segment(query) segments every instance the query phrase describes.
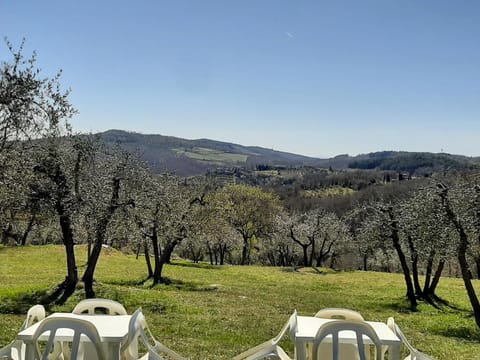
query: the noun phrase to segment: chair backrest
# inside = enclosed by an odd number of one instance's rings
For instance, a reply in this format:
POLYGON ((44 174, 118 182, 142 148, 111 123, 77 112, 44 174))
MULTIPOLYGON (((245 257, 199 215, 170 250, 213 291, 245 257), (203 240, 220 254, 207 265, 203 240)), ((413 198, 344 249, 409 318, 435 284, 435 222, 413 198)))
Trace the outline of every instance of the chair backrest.
POLYGON ((122 359, 126 358, 127 359, 131 359, 137 357, 136 351, 136 347, 131 346, 138 338, 140 334, 140 330, 146 326, 146 321, 141 308, 138 308, 132 315, 129 323, 127 339, 121 345, 120 351, 122 355, 122 359))
POLYGON ((434 360, 429 355, 425 354, 418 350, 412 345, 410 343, 399 327, 395 322, 393 317, 389 317, 387 320, 387 324, 388 326, 397 336, 408 349, 410 352, 410 359, 413 360, 434 360))
POLYGON ((123 305, 113 300, 105 299, 101 299, 96 298, 92 299, 86 299, 79 302, 75 307, 71 313, 78 314, 87 314, 91 315, 95 314, 97 310, 101 310, 105 313, 109 315, 127 315, 127 312, 123 305))
POLYGON ((29 327, 35 323, 44 319, 46 314, 44 306, 40 305, 34 305, 28 310, 26 318, 22 325, 20 331, 24 330, 29 327))
POLYGON ((79 347, 82 334, 83 335, 87 336, 90 340, 96 352, 97 358, 99 360, 107 360, 102 347, 101 339, 95 326, 87 321, 79 319, 63 317, 46 318, 36 330, 33 336, 33 340, 36 345, 36 350, 37 354, 36 359, 47 360, 53 349, 56 334, 59 329, 69 329, 73 330, 73 336, 71 354, 71 360, 77 360, 77 356, 80 360, 79 353, 79 347), (39 344, 39 336, 48 331, 50 332, 44 350, 41 350, 39 344))
POLYGON ((296 308, 293 313, 289 318, 287 322, 283 327, 277 336, 276 336, 271 340, 274 345, 278 344, 288 331, 292 341, 295 341, 295 334, 297 331, 297 313, 296 308))
POLYGON ((122 359, 134 359, 139 358, 136 353, 137 349, 136 346, 131 346, 140 338, 145 345, 148 351, 148 359, 157 360, 161 360, 165 359, 157 352, 161 352, 168 355, 168 359, 179 360, 186 360, 186 359, 161 343, 155 338, 148 327, 145 317, 142 312, 141 307, 134 312, 131 318, 129 325, 129 331, 127 339, 121 346, 121 355, 122 359))
POLYGON ((356 333, 357 349, 360 360, 365 360, 369 358, 369 354, 364 353, 366 349, 363 336, 370 338, 376 349, 376 360, 382 360, 382 346, 380 340, 372 327, 368 324, 364 322, 340 320, 336 320, 327 323, 321 326, 316 335, 313 344, 313 359, 319 359, 319 348, 320 346, 327 336, 331 336, 331 343, 333 356, 332 360, 339 360, 339 346, 340 332, 345 331, 352 331, 356 333))
POLYGON ((353 310, 342 308, 326 308, 322 309, 316 313, 315 317, 331 319, 341 319, 345 320, 364 321, 363 316, 359 313, 353 310))
POLYGON ((407 348, 408 348, 412 355, 416 352, 419 351, 411 345, 408 340, 399 327, 395 322, 393 317, 389 317, 387 320, 387 325, 397 336, 407 348))

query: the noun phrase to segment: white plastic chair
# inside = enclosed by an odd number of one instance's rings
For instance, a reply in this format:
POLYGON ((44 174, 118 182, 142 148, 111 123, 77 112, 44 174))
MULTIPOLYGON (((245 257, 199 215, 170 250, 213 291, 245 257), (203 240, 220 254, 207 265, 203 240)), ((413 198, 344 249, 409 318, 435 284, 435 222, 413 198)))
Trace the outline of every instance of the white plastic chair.
POLYGON ((359 313, 353 310, 342 308, 324 308, 316 313, 315 317, 331 319, 338 319, 358 321, 364 321, 363 316, 359 313))
MULTIPOLYGON (((72 313, 80 315, 84 314, 91 315, 99 314, 118 315, 127 315, 127 311, 122 304, 116 301, 108 299, 94 298, 83 300, 78 303, 73 310, 72 313)), ((80 344, 81 348, 80 351, 84 353, 86 357, 93 356, 91 346, 83 346, 87 344, 80 344)), ((68 357, 68 349, 64 346, 67 344, 62 344, 63 351, 64 355, 68 357)))
POLYGON ((72 360, 83 359, 82 347, 80 347, 80 341, 82 334, 88 337, 95 350, 96 359, 101 360, 107 360, 102 347, 101 339, 95 326, 85 320, 63 317, 46 318, 36 330, 33 336, 33 340, 36 347, 36 354, 35 359, 47 360, 51 358, 52 347, 54 345, 56 333, 58 329, 70 329, 74 332, 71 349, 69 352, 69 358, 72 360), (41 351, 39 337, 48 331, 50 332, 44 349, 41 351))
POLYGON ((250 360, 263 359, 270 356, 275 356, 283 360, 292 360, 280 346, 278 345, 287 332, 288 329, 292 341, 295 341, 295 335, 297 331, 297 312, 295 309, 294 312, 290 317, 287 323, 283 327, 279 334, 273 338, 250 349, 234 357, 232 360, 250 360))
MULTIPOLYGON (((318 311, 314 316, 320 318, 332 319, 336 319, 356 321, 364 321, 363 316, 358 312, 350 309, 342 308, 325 308, 318 311)), ((356 344, 340 344, 340 360, 358 360, 358 352, 356 344)), ((325 343, 321 345, 320 352, 325 354, 331 352, 329 345, 325 343)))
MULTIPOLYGON (((22 340, 15 340, 11 342, 11 343, 0 349, 0 359, 5 358, 16 360, 24 359, 25 353, 25 346, 22 340)), ((45 308, 41 305, 34 305, 28 310, 26 318, 23 323, 19 331, 22 331, 29 327, 35 323, 44 319, 45 317, 45 308)))
POLYGON ((121 352, 121 360, 147 360, 145 359, 154 360, 164 360, 160 353, 167 355, 168 359, 179 360, 188 360, 171 349, 170 349, 155 338, 148 327, 145 317, 142 312, 141 307, 135 311, 130 320, 129 325, 128 338, 121 346, 120 352, 121 352), (140 338, 147 348, 147 353, 139 358, 138 355, 138 339, 140 338))
POLYGON ((92 315, 96 314, 96 310, 103 310, 109 315, 127 315, 127 312, 123 305, 113 300, 105 299, 94 298, 92 299, 86 299, 79 302, 75 307, 71 313, 78 314, 87 314, 92 315))
POLYGON ((364 343, 363 336, 369 337, 375 346, 376 360, 382 360, 382 346, 380 340, 372 327, 368 324, 364 322, 341 320, 329 322, 321 326, 316 335, 313 343, 312 360, 328 359, 337 360, 341 359, 339 356, 342 350, 339 346, 340 332, 345 331, 353 331, 356 335, 356 347, 357 353, 352 359, 357 357, 361 360, 365 360, 370 359, 370 354, 367 354, 367 350, 369 350, 369 346, 364 343), (327 344, 324 340, 327 336, 331 336, 327 354, 322 352, 326 349, 320 345, 327 344))
POLYGON ((403 344, 407 347, 411 354, 407 356, 404 360, 436 360, 426 354, 421 352, 411 345, 399 327, 395 322, 393 317, 389 317, 387 321, 387 324, 392 331, 399 337, 403 344))

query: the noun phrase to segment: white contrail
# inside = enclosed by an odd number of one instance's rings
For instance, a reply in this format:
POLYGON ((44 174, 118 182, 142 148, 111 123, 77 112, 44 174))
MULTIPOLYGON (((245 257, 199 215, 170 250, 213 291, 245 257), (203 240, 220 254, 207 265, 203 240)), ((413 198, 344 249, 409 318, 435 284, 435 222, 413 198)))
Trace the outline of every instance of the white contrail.
POLYGON ((289 32, 285 32, 286 35, 290 38, 294 38, 294 36, 289 32))

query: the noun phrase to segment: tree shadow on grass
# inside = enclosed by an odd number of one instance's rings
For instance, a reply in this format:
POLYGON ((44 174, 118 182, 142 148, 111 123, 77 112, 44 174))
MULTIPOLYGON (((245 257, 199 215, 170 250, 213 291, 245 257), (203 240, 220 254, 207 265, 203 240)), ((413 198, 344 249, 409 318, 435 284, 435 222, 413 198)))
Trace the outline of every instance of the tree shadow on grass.
POLYGON ((472 341, 476 342, 480 342, 480 330, 476 328, 464 327, 457 327, 453 328, 449 327, 447 328, 435 329, 431 330, 431 333, 442 336, 452 338, 458 338, 464 340, 472 341))
POLYGON ((184 267, 196 268, 207 269, 214 269, 218 270, 222 269, 222 265, 214 265, 207 263, 197 263, 177 262, 173 262, 168 265, 184 267))
POLYGON ((162 284, 152 284, 151 288, 155 288, 157 286, 170 286, 182 291, 192 291, 199 292, 206 291, 204 292, 212 291, 216 291, 221 285, 217 284, 201 285, 191 282, 185 282, 181 280, 166 278, 164 276, 162 284))
POLYGON ((299 268, 295 267, 282 267, 280 271, 286 273, 293 273, 304 274, 300 272, 299 273, 299 268))
POLYGON ((185 282, 181 280, 173 279, 166 277, 162 277, 162 282, 157 284, 152 284, 148 286, 148 282, 154 280, 150 277, 140 279, 104 281, 105 284, 121 286, 130 286, 132 287, 145 286, 149 288, 154 288, 162 286, 167 286, 177 288, 178 290, 189 291, 213 291, 217 290, 222 285, 216 284, 201 285, 191 282, 185 282))
POLYGON ((378 308, 385 310, 389 310, 393 312, 400 313, 414 313, 418 311, 419 310, 413 310, 407 300, 399 297, 398 301, 394 302, 383 302, 378 304, 378 308))
MULTIPOLYGON (((449 302, 448 301, 436 296, 432 298, 428 299, 417 299, 419 304, 426 304, 432 306, 441 312, 446 313, 452 313, 450 312, 469 314, 471 311, 467 309, 458 307, 458 306, 449 302)), ((409 302, 406 298, 398 298, 397 301, 391 302, 385 302, 378 305, 381 309, 390 310, 401 313, 413 313, 421 311, 420 309, 412 309, 409 302)))
POLYGON ((125 286, 134 286, 132 287, 144 285, 147 281, 151 279, 152 278, 147 276, 147 277, 139 279, 119 280, 113 280, 103 281, 103 283, 112 285, 125 286))
POLYGON ((42 290, 32 291, 28 292, 15 294, 11 296, 0 298, 0 313, 22 314, 26 314, 29 308, 34 305, 39 304, 43 305, 47 311, 50 310, 51 302, 50 298, 51 294, 54 289, 46 289, 42 290))
POLYGON ((447 300, 440 297, 434 294, 428 298, 423 300, 424 301, 430 304, 440 310, 445 308, 458 311, 464 312, 468 312, 470 311, 464 308, 461 308, 451 303, 447 300))

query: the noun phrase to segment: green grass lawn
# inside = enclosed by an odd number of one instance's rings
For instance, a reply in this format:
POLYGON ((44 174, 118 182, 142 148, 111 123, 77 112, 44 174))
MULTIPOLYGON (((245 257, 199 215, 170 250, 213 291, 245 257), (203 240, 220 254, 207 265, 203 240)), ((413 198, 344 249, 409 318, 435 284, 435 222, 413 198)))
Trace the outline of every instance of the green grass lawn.
MULTIPOLYGON (((251 266, 216 266, 178 262, 166 267, 165 274, 173 283, 150 288, 150 283, 140 284, 146 273, 144 261, 112 250, 102 252, 96 275, 97 296, 117 300, 123 303, 129 312, 142 307, 153 333, 166 344, 191 359, 226 359, 276 335, 295 308, 300 315, 313 315, 320 309, 326 307, 344 307, 359 311, 367 320, 384 321, 392 315, 415 346, 438 359, 480 359, 480 332, 475 325, 461 280, 445 278, 440 282, 438 294, 450 302, 451 307, 437 309, 421 303, 418 312, 410 313, 404 297, 405 290, 402 275, 367 272, 320 272, 313 269, 302 269, 296 272, 292 269, 251 266)), ((38 246, 34 247, 0 248, 0 347, 14 338, 29 306, 35 304, 37 295, 63 280, 65 273, 63 246, 38 246)), ((65 305, 49 307, 46 312, 70 311, 84 295, 80 284, 77 292, 65 305)), ((80 275, 85 265, 85 247, 77 247, 77 257, 80 275)), ((291 344, 285 344, 288 350, 292 350, 291 344)), ((476 281, 477 290, 480 291, 480 283, 476 281)))

